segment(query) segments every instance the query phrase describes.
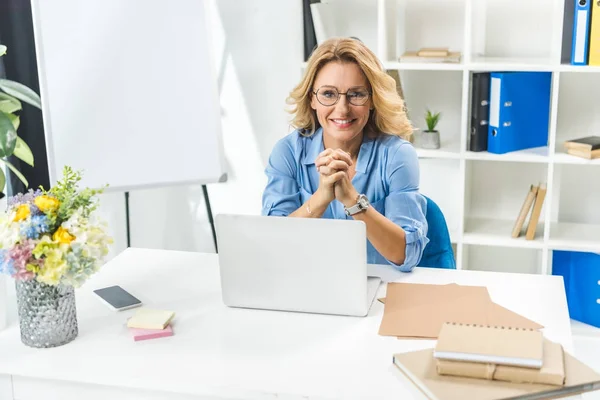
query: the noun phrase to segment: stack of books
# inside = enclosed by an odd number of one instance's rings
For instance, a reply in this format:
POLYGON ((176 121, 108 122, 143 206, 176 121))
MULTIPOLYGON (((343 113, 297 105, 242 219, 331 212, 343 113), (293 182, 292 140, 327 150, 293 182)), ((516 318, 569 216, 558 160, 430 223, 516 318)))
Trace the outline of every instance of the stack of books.
POLYGON ((590 159, 600 158, 600 136, 588 136, 580 138, 566 141, 564 144, 566 151, 568 154, 583 158, 590 159))
POLYGON ((532 184, 529 189, 526 196, 516 221, 511 234, 512 238, 518 238, 522 233, 523 226, 528 215, 529 215, 529 220, 525 232, 526 240, 532 240, 535 238, 537 227, 541 214, 542 207, 546 196, 547 187, 545 183, 541 183, 537 185, 532 184))
POLYGON ((171 322, 174 317, 175 313, 171 311, 150 309, 146 308, 141 308, 137 310, 136 314, 127 321, 127 325, 134 341, 138 341, 173 336, 173 330, 171 324, 171 322))
POLYGON ((581 362, 565 351, 561 345, 545 338, 540 330, 520 329, 509 326, 496 326, 450 323, 445 323, 442 328, 435 348, 398 354, 394 354, 393 363, 430 399, 449 400, 476 399, 555 398, 600 389, 600 374, 581 362))
POLYGON ((460 63, 461 59, 461 52, 452 52, 447 48, 422 48, 417 51, 408 51, 398 58, 400 62, 427 63, 460 63))

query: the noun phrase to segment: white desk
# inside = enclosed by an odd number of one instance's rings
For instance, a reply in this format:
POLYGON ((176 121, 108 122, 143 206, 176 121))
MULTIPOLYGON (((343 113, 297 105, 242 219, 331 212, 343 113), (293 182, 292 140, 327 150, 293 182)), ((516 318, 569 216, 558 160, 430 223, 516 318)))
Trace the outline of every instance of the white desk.
MULTIPOLYGON (((0 334, 0 399, 10 383, 16 400, 119 399, 158 399, 181 400, 218 398, 235 399, 328 399, 334 398, 391 399, 423 398, 392 364, 392 353, 431 347, 435 342, 428 340, 402 340, 377 335, 383 312, 383 305, 376 300, 366 318, 360 318, 226 308, 221 302, 217 255, 207 254, 136 249, 128 249, 111 261, 82 288, 76 291, 80 333, 76 340, 64 346, 51 349, 32 349, 21 344, 16 321, 0 334), (173 337, 134 343, 124 323, 134 310, 114 313, 94 297, 92 288, 119 284, 141 298, 147 306, 176 310, 173 337)), ((546 336, 563 344, 566 350, 572 352, 571 330, 562 277, 429 269, 418 269, 409 274, 395 272, 387 267, 373 266, 373 271, 382 274, 385 279, 419 283, 486 285, 494 301, 544 325, 546 336)), ((385 296, 385 285, 381 285, 379 296, 385 296)))

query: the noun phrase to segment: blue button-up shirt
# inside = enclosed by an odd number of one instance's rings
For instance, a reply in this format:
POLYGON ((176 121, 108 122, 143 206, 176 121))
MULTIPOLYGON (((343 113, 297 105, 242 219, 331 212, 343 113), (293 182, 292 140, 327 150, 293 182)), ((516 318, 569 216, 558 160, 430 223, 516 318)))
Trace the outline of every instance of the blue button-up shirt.
MULTIPOLYGON (((369 264, 390 264, 402 271, 408 272, 419 263, 427 243, 426 200, 419 192, 419 167, 417 154, 411 143, 393 135, 382 134, 374 138, 364 137, 359 153, 352 182, 357 192, 367 195, 372 207, 405 230, 406 234, 406 247, 405 262, 400 266, 386 259, 367 241, 367 259, 369 264)), ((286 216, 298 209, 319 187, 319 174, 315 166, 315 160, 324 149, 321 127, 311 137, 302 136, 297 130, 276 142, 270 157, 266 171, 268 182, 263 195, 262 215, 286 216)), ((334 199, 321 218, 350 219, 345 213, 343 204, 334 199)))

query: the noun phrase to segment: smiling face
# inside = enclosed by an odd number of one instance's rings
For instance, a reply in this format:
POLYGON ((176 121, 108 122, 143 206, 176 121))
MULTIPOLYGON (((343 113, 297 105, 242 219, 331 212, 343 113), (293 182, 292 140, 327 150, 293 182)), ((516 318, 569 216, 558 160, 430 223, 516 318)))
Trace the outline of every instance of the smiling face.
POLYGON ((318 96, 313 94, 311 101, 311 106, 316 112, 318 120, 323 128, 324 134, 339 143, 348 143, 362 138, 363 130, 368 121, 372 101, 368 93, 370 88, 366 77, 358 65, 351 62, 330 62, 323 66, 317 75, 313 85, 313 91, 318 92, 318 96), (335 105, 328 106, 320 103, 328 104, 335 102, 337 95, 336 90, 340 93, 351 92, 347 95, 340 95, 335 105), (364 102, 362 105, 354 105, 364 102))

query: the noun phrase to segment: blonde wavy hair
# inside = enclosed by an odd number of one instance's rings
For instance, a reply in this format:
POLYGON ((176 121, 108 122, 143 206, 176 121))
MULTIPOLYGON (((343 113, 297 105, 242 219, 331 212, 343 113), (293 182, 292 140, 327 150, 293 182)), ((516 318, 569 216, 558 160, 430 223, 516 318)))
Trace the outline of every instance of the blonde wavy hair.
POLYGON ((320 126, 315 112, 311 107, 311 101, 315 78, 324 65, 330 62, 351 62, 357 64, 366 76, 372 93, 373 110, 365 127, 365 134, 376 135, 381 132, 396 135, 408 140, 413 132, 413 127, 405 112, 404 101, 397 92, 395 80, 385 72, 376 55, 358 39, 350 38, 333 38, 324 42, 313 52, 308 61, 306 71, 301 81, 291 92, 286 102, 293 107, 287 111, 294 116, 290 124, 306 136, 312 135, 320 126))

